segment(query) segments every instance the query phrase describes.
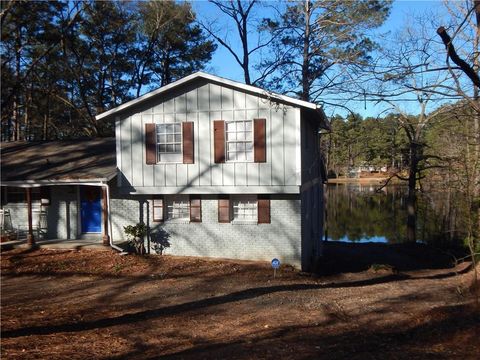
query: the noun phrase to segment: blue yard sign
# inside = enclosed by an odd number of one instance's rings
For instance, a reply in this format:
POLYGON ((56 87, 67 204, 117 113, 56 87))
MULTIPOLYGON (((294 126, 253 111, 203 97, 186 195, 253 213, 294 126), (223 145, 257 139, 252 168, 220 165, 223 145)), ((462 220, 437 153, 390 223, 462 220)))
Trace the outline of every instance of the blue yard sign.
POLYGON ((280 261, 276 258, 274 258, 273 260, 272 258, 271 265, 274 270, 274 280, 276 277, 276 271, 280 266, 280 261))

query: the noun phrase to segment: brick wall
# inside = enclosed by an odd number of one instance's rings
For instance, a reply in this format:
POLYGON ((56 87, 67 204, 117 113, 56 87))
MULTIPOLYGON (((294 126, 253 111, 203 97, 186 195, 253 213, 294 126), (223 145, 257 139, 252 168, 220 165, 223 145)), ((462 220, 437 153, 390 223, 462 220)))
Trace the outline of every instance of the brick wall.
POLYGON ((301 237, 300 200, 298 196, 271 197, 271 224, 246 224, 218 223, 217 196, 202 196, 202 223, 175 223, 167 221, 162 224, 152 222, 151 197, 112 194, 111 200, 113 235, 114 242, 118 242, 124 239, 123 226, 134 224, 142 220, 152 228, 152 240, 157 239, 157 244, 151 243, 152 253, 155 247, 159 251, 158 243, 166 245, 162 253, 177 255, 241 259, 270 260, 277 256, 282 262, 301 267, 301 237))
MULTIPOLYGON (((301 208, 299 196, 291 195, 271 196, 271 224, 246 224, 218 223, 217 196, 202 196, 202 223, 174 223, 167 221, 162 224, 153 222, 151 196, 139 195, 119 195, 112 186, 111 203, 111 211, 113 238, 115 243, 125 240, 123 226, 132 225, 142 221, 148 224, 152 230, 152 238, 160 241, 151 244, 152 252, 161 248, 161 244, 168 245, 164 249, 163 254, 258 260, 270 260, 275 257, 286 263, 301 267, 301 208)), ((52 187, 50 205, 41 207, 46 213, 47 227, 45 231, 45 238, 54 239, 76 239, 81 237, 77 201, 77 187, 65 186, 52 187)), ((27 204, 10 204, 3 207, 10 210, 14 227, 22 226, 25 230, 27 226, 27 204)), ((33 208, 39 210, 41 205, 35 204, 33 208)), ((34 217, 34 226, 38 221, 34 217)))

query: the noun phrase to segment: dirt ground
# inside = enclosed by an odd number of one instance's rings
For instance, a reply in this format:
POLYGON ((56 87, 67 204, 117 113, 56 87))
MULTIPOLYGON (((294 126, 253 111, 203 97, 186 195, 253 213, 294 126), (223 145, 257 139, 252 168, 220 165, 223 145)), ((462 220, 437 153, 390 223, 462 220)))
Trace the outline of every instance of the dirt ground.
POLYGON ((1 254, 1 359, 34 358, 63 359, 153 359, 162 358, 195 359, 419 359, 478 359, 480 352, 480 315, 469 290, 472 278, 472 272, 455 273, 465 268, 400 271, 379 267, 365 271, 318 277, 309 276, 283 265, 275 280, 269 263, 203 259, 166 256, 122 256, 112 251, 12 250, 1 254))

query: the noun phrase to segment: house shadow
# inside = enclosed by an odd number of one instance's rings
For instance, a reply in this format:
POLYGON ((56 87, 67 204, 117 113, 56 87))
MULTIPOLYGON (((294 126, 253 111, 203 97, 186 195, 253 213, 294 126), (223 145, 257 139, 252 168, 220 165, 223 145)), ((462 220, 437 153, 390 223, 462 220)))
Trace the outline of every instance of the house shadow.
POLYGON ((323 257, 316 267, 316 272, 320 275, 332 275, 349 272, 358 272, 365 271, 370 269, 376 271, 381 270, 385 270, 393 272, 422 270, 433 269, 446 269, 453 268, 456 264, 456 259, 464 255, 457 252, 447 252, 424 244, 416 243, 391 244, 370 242, 366 243, 349 243, 337 241, 323 241, 323 257))

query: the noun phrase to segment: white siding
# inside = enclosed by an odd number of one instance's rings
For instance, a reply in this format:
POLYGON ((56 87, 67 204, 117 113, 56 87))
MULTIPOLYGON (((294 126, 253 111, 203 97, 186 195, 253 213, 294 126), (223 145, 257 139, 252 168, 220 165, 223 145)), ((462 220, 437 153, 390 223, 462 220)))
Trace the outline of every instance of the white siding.
POLYGON ((126 192, 141 193, 153 192, 158 193, 212 193, 213 189, 239 187, 246 191, 256 192, 260 190, 273 193, 280 192, 287 186, 290 191, 301 184, 296 172, 300 166, 298 156, 298 137, 300 117, 298 108, 270 102, 265 98, 246 93, 213 83, 190 84, 188 88, 177 90, 168 97, 159 98, 136 113, 125 116, 117 122, 117 142, 119 167, 124 176, 121 185, 126 192), (267 163, 233 163, 215 164, 213 160, 213 120, 239 120, 265 118, 267 137, 267 163), (145 165, 144 127, 146 123, 152 122, 159 123, 177 122, 194 121, 195 149, 194 164, 175 163, 150 165, 145 165))

